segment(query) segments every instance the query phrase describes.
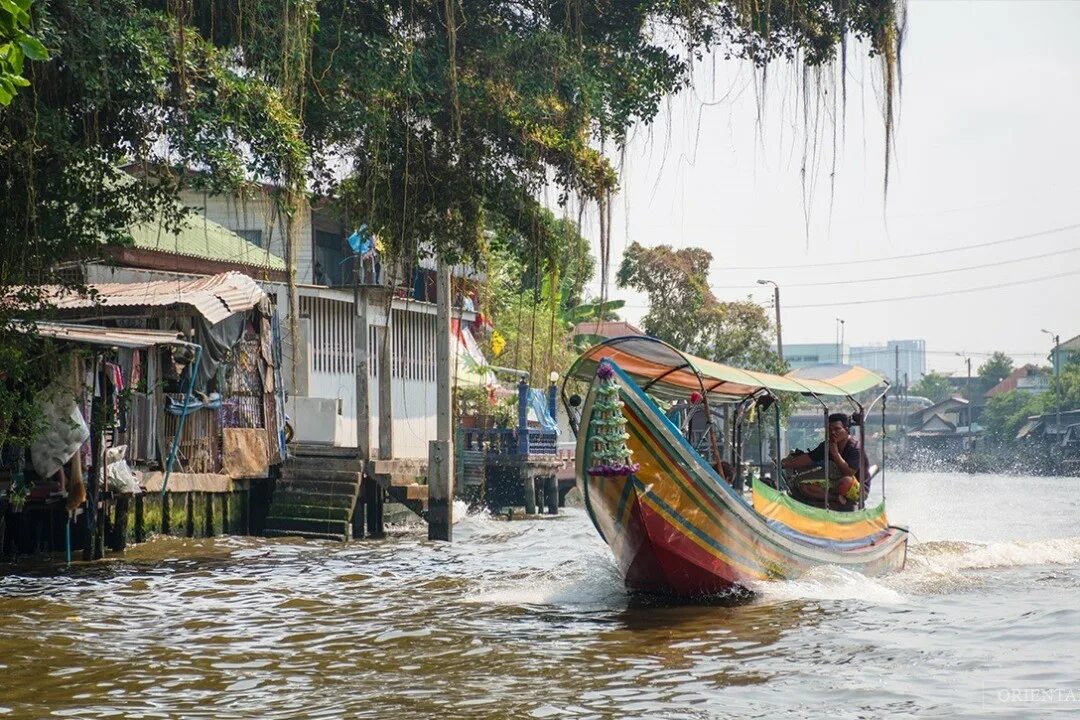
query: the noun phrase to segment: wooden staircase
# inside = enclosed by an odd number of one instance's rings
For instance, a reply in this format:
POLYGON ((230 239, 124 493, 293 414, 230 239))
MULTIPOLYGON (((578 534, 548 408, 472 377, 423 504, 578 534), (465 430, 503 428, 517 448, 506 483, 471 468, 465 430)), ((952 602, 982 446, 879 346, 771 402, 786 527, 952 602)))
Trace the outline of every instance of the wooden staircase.
POLYGON ((282 467, 282 477, 277 481, 263 534, 270 537, 297 536, 309 539, 345 541, 352 538, 353 515, 356 510, 363 476, 356 459, 323 455, 307 456, 300 455, 288 459, 282 467))

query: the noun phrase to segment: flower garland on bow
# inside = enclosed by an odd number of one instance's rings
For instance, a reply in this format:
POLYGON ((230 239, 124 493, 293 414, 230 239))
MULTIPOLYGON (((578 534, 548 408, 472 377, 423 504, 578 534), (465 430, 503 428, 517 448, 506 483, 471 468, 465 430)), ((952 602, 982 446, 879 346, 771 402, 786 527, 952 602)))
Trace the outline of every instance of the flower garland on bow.
POLYGON ((622 411, 623 403, 619 396, 619 387, 614 378, 615 374, 611 365, 605 362, 600 364, 596 374, 599 380, 590 420, 594 449, 591 455, 592 466, 587 470, 589 475, 606 477, 627 476, 640 470, 640 464, 631 462, 632 452, 625 442, 630 438, 625 428, 626 421, 622 411))

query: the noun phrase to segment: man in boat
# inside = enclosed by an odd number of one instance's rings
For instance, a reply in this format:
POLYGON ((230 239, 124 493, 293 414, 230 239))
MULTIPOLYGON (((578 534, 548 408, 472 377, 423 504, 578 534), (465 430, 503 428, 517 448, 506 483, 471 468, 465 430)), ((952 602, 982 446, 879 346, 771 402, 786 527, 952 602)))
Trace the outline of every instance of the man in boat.
POLYGON ((861 491, 860 484, 861 453, 857 443, 850 437, 848 416, 842 413, 836 413, 829 416, 828 438, 808 453, 797 452, 784 459, 782 463, 783 470, 797 474, 791 482, 792 496, 810 504, 827 506, 834 509, 846 510, 855 508, 861 491), (828 452, 828 479, 822 473, 807 473, 800 478, 799 473, 819 468, 825 464, 825 452, 828 452))

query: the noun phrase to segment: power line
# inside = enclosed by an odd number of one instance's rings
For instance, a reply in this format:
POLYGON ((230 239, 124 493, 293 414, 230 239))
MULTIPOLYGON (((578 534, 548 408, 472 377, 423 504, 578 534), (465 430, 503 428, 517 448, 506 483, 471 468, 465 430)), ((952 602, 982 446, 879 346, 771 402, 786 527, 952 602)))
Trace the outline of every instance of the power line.
MULTIPOLYGON (((1046 253, 956 268, 871 278, 803 283, 785 283, 782 288, 797 288, 848 285, 924 277, 948 274, 957 272, 1009 265, 1020 262, 1047 258, 1071 253, 1080 252, 1080 246, 1046 253)), ((730 289, 749 288, 755 286, 718 286, 713 289, 730 289)))
POLYGON ((770 270, 793 269, 804 269, 850 265, 925 257, 987 247, 1040 237, 1080 228, 1080 223, 992 241, 912 254, 856 260, 838 261, 821 263, 765 266, 743 266, 718 268, 727 271, 770 270))
POLYGON ((1023 285, 1066 277, 1080 274, 1080 269, 1074 271, 1010 282, 964 289, 914 295, 843 302, 785 305, 784 309, 821 308, 830 307, 856 307, 861 305, 929 298, 941 297, 1023 285))

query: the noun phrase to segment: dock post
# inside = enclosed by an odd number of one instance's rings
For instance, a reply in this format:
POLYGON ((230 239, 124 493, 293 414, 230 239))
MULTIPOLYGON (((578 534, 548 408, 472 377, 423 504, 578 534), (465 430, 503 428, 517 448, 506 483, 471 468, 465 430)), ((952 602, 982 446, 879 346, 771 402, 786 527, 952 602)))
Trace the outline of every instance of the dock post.
POLYGON ((368 536, 372 538, 380 538, 384 536, 383 498, 382 489, 374 478, 366 476, 362 482, 362 491, 366 495, 365 499, 368 536))
POLYGON ((163 493, 160 498, 161 502, 161 523, 160 532, 164 535, 169 535, 171 532, 171 502, 169 493, 163 493))
POLYGON ((370 334, 370 320, 369 297, 366 291, 362 291, 358 283, 354 290, 354 320, 353 325, 355 385, 355 406, 357 453, 357 458, 362 465, 371 460, 370 405, 370 334))
POLYGON ((555 475, 544 477, 544 497, 548 515, 557 515, 559 503, 558 481, 555 475))
POLYGON ((194 492, 190 491, 185 493, 186 505, 186 522, 185 533, 186 537, 190 538, 194 537, 195 533, 194 508, 194 492))
POLYGON ((134 523, 135 523, 134 532, 135 543, 141 543, 145 541, 144 506, 144 495, 141 493, 135 496, 134 523))
POLYGON ((126 494, 122 494, 117 497, 115 505, 115 520, 113 524, 113 531, 111 539, 111 548, 115 551, 122 551, 126 548, 128 527, 129 523, 130 501, 131 496, 126 494))
POLYGON ((525 466, 521 471, 523 495, 524 499, 524 511, 526 515, 535 515, 537 511, 536 488, 536 484, 534 476, 525 466))
MULTIPOLYGON (((102 422, 104 413, 103 399, 96 396, 91 399, 90 424, 90 434, 92 462, 92 471, 86 479, 86 507, 84 515, 84 533, 83 560, 87 561, 100 558, 95 553, 96 549, 97 527, 99 523, 98 507, 101 483, 104 476, 104 460, 105 452, 102 422)), ((101 365, 101 355, 95 355, 93 362, 93 375, 96 381, 101 365)))
POLYGON ((205 515, 204 519, 205 527, 205 537, 213 537, 215 534, 214 528, 213 505, 213 497, 214 493, 208 491, 205 495, 205 515))
POLYGON ((451 297, 450 276, 450 267, 445 258, 439 257, 437 272, 436 380, 437 384, 437 440, 429 442, 428 484, 429 488, 428 527, 429 540, 452 541, 453 482, 453 447, 451 435, 450 318, 451 297))

